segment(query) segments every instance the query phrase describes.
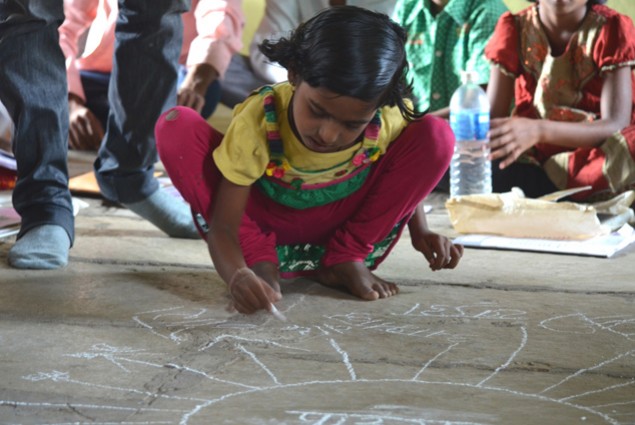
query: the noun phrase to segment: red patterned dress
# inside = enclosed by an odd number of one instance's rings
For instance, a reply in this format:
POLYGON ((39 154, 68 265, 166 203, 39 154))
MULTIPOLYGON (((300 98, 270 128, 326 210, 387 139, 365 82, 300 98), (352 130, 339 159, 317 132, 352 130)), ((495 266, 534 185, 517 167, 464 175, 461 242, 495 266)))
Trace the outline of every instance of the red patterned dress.
MULTIPOLYGON (((549 43, 540 21, 536 4, 514 15, 508 12, 502 16, 485 51, 487 58, 501 69, 503 73, 515 78, 515 106, 512 116, 573 122, 592 121, 600 118, 603 75, 619 67, 635 67, 635 28, 630 18, 602 5, 592 5, 580 28, 571 38, 564 53, 556 57, 552 56, 549 43)), ((549 144, 537 144, 519 159, 540 165, 557 188, 562 189, 591 185, 594 198, 603 198, 635 187, 635 75, 632 74, 632 101, 631 124, 608 138, 598 147, 573 149, 549 144)))

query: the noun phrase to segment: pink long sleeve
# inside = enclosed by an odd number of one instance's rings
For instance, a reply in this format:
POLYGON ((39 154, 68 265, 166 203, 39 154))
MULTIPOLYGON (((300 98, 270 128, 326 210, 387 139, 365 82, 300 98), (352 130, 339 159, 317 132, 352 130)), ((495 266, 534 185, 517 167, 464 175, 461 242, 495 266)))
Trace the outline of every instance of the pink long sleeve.
POLYGON ((79 41, 80 37, 91 24, 95 17, 98 0, 64 0, 65 20, 59 29, 60 41, 60 46, 65 57, 69 92, 73 93, 85 100, 85 95, 81 84, 77 62, 79 53, 79 41))
POLYGON ((244 24, 244 16, 242 11, 241 0, 193 0, 191 11, 183 15, 184 31, 183 49, 180 62, 189 67, 201 63, 207 63, 213 66, 222 77, 229 65, 232 55, 242 49, 242 32, 244 24))

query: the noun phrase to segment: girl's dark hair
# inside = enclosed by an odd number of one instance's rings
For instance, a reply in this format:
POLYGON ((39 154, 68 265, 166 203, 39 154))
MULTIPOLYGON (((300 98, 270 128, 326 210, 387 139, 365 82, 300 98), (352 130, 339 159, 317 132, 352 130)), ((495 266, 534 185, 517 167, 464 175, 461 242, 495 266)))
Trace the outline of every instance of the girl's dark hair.
MULTIPOLYGON (((588 0, 587 2, 587 6, 591 6, 597 4, 604 4, 608 1, 606 0, 588 0)), ((536 3, 539 0, 527 0, 530 2, 536 3)))
POLYGON ((404 103, 404 98, 410 94, 410 87, 406 78, 408 67, 404 46, 406 35, 404 29, 390 19, 387 15, 354 6, 335 6, 326 9, 300 25, 286 37, 275 40, 266 40, 258 46, 260 50, 271 62, 276 62, 313 87, 323 87, 336 93, 370 102, 377 102, 377 108, 386 105, 397 106, 406 120, 412 120, 421 117, 404 103))

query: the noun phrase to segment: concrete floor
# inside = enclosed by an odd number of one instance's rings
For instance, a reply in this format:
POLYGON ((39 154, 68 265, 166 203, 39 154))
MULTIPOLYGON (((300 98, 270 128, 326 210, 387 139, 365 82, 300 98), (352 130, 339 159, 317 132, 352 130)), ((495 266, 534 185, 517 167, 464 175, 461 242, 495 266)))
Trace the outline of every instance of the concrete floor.
MULTIPOLYGON (((87 199, 91 207, 81 211, 76 220, 77 237, 68 268, 56 271, 22 271, 9 268, 4 260, 13 240, 0 241, 0 424, 357 424, 424 425, 529 424, 635 424, 635 248, 610 259, 470 249, 457 269, 432 273, 404 238, 378 274, 401 285, 399 296, 368 303, 303 279, 285 283, 279 308, 289 319, 284 323, 265 313, 249 316, 227 313, 228 294, 213 269, 203 242, 169 238, 125 209, 104 207, 98 199, 87 199)), ((441 198, 433 196, 429 222, 435 230, 453 236, 441 198)))

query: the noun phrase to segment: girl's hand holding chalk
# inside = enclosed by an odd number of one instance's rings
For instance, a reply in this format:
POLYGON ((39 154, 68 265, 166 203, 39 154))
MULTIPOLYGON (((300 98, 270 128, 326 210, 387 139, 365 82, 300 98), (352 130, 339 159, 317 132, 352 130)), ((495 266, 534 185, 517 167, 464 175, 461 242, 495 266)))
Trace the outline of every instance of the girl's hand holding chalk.
POLYGON ((229 282, 228 287, 232 300, 232 304, 236 311, 245 314, 251 314, 259 310, 269 311, 281 320, 287 320, 273 305, 273 303, 279 301, 281 297, 280 293, 271 287, 264 279, 259 276, 252 270, 247 267, 241 267, 236 270, 229 282))

